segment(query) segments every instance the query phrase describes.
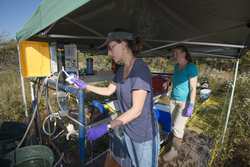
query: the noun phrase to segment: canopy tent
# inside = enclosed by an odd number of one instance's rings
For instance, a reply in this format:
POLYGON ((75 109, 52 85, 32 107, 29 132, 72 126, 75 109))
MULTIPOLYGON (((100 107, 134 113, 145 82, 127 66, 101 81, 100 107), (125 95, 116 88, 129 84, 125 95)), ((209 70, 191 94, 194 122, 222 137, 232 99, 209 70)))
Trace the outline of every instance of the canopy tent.
POLYGON ((211 0, 207 1, 191 0, 136 0, 117 1, 113 0, 77 0, 71 1, 63 0, 43 0, 39 6, 27 22, 16 35, 17 41, 24 40, 48 42, 48 43, 55 42, 60 38, 66 43, 75 43, 81 52, 87 52, 100 54, 97 48, 104 42, 107 35, 110 31, 119 28, 124 28, 136 34, 140 33, 144 39, 144 45, 140 57, 172 56, 172 48, 176 45, 181 43, 188 47, 193 57, 210 57, 233 58, 241 57, 248 48, 250 41, 249 29, 250 25, 250 0, 211 0), (241 53, 238 49, 242 49, 241 53))
MULTIPOLYGON (((110 31, 120 27, 128 30, 135 34, 141 34, 144 39, 144 43, 140 57, 172 57, 172 50, 176 45, 183 44, 188 48, 193 57, 232 58, 237 60, 233 86, 223 135, 225 134, 231 108, 236 80, 239 63, 239 60, 249 48, 250 44, 250 0, 210 0, 206 1, 196 0, 108 0, 76 0, 72 1, 64 0, 43 0, 42 2, 30 18, 22 28, 16 35, 17 42, 24 40, 45 42, 49 43, 56 42, 60 39, 65 43, 70 43, 75 44, 80 52, 99 54, 103 54, 98 51, 97 47, 101 45, 110 31)), ((21 73, 22 87, 26 118, 28 117, 23 78, 21 73)), ((81 158, 84 158, 84 150, 80 149, 81 158)), ((82 160, 81 167, 84 164, 82 160)))

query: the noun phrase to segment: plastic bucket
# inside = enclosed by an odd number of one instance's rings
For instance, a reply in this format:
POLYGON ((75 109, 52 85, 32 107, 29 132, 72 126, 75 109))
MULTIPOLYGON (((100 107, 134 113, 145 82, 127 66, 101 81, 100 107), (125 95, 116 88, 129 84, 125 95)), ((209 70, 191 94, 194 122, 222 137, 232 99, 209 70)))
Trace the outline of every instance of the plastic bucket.
MULTIPOLYGON (((27 128, 27 125, 23 123, 17 122, 0 122, 0 157, 1 157, 6 154, 14 150, 20 142, 22 139, 24 135, 27 128)), ((25 145, 25 142, 22 143, 21 147, 25 145)))
POLYGON ((202 100, 206 100, 210 97, 211 91, 211 89, 202 89, 200 93, 200 96, 202 100))
POLYGON ((45 158, 46 167, 50 167, 53 165, 54 161, 54 155, 52 151, 48 147, 39 145, 31 145, 33 146, 28 146, 20 148, 16 150, 14 156, 13 155, 14 151, 13 151, 9 153, 3 158, 0 161, 0 166, 7 167, 14 167, 12 166, 19 167, 44 167, 44 156, 45 158))

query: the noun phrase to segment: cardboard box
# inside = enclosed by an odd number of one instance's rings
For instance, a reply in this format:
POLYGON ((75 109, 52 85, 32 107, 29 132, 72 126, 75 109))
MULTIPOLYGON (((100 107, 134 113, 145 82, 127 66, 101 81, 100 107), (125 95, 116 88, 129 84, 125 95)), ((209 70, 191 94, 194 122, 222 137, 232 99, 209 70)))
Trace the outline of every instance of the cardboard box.
POLYGON ((100 71, 95 70, 93 71, 94 75, 104 75, 113 74, 113 71, 112 70, 100 71))

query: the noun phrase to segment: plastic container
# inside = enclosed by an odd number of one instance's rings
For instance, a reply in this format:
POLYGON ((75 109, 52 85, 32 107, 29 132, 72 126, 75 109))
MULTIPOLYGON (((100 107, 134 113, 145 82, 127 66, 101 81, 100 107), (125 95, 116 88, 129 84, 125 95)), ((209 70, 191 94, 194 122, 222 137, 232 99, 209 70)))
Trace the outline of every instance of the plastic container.
POLYGON ((163 129, 161 129, 167 132, 170 133, 172 132, 172 130, 171 117, 170 110, 168 105, 159 103, 155 103, 153 108, 156 114, 156 116, 158 120, 158 122, 162 124, 163 125, 163 129))
POLYGON ((52 73, 51 72, 50 61, 49 47, 48 43, 40 42, 25 41, 21 41, 19 42, 20 52, 20 61, 22 69, 22 73, 23 77, 40 77, 47 76, 52 73))
POLYGON ((206 100, 210 97, 211 93, 211 89, 201 89, 200 94, 200 96, 202 100, 206 100))
POLYGON ((153 92, 158 93, 162 93, 160 94, 167 92, 169 88, 171 82, 169 82, 166 80, 162 78, 154 77, 152 77, 152 82, 153 92))
POLYGON ((52 166, 54 162, 54 155, 52 151, 52 150, 45 146, 37 145, 31 145, 33 146, 28 146, 17 149, 14 157, 12 160, 13 153, 14 151, 11 152, 7 154, 4 158, 0 159, 0 166, 7 167, 44 167, 44 156, 45 158, 46 167, 52 167, 52 166), (15 158, 15 162, 14 160, 15 158))
POLYGON ((111 108, 111 107, 106 104, 102 105, 104 106, 104 108, 108 110, 117 114, 117 113, 121 113, 119 111, 117 112, 111 108))
MULTIPOLYGON (((0 122, 0 157, 1 157, 14 150, 18 145, 22 139, 24 135, 27 128, 27 125, 23 123, 17 122, 0 122)), ((25 146, 25 140, 21 146, 25 146)))
POLYGON ((86 59, 87 65, 86 74, 89 75, 93 75, 93 59, 92 58, 88 58, 86 59))
POLYGON ((103 114, 107 112, 108 110, 104 108, 103 104, 100 103, 94 100, 92 101, 92 105, 97 106, 95 107, 99 108, 100 112, 103 114))
POLYGON ((118 101, 119 100, 112 100, 114 101, 109 101, 105 103, 107 104, 103 106, 105 107, 103 108, 109 109, 110 107, 111 111, 113 111, 117 113, 119 113, 121 111, 120 108, 118 101), (108 107, 106 107, 104 106, 108 105, 108 107))

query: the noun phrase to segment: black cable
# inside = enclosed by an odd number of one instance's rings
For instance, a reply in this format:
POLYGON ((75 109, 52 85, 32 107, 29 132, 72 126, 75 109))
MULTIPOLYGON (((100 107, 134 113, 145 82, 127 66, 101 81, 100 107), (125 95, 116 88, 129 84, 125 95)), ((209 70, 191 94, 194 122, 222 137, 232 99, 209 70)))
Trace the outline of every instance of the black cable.
POLYGON ((72 61, 68 61, 71 62, 74 68, 80 73, 80 69, 79 71, 78 69, 72 61))

